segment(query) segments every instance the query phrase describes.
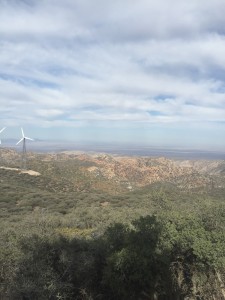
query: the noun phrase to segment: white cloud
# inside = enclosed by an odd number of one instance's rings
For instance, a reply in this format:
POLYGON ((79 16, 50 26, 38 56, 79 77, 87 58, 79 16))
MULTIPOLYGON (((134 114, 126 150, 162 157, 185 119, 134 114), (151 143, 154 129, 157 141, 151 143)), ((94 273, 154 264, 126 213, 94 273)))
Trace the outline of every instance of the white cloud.
POLYGON ((39 1, 2 1, 0 13, 0 99, 2 119, 6 124, 15 125, 19 123, 38 124, 41 119, 43 126, 74 126, 88 122, 120 121, 128 124, 147 123, 156 123, 205 122, 223 122, 225 114, 225 36, 223 30, 225 26, 225 4, 219 0, 210 1, 196 0, 186 1, 171 0, 165 1, 129 0, 108 2, 101 0, 69 0, 63 1, 55 0, 39 1))

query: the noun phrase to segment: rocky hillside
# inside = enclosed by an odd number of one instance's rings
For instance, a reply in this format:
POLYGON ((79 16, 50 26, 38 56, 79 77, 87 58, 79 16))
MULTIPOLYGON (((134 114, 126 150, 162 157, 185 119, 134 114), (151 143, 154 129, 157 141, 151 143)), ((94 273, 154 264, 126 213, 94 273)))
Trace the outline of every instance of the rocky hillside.
MULTIPOLYGON (((173 160, 162 157, 158 158, 144 157, 133 157, 103 154, 95 153, 91 154, 75 152, 62 152, 60 153, 50 153, 44 154, 32 153, 28 153, 27 158, 28 167, 33 170, 38 172, 47 178, 50 178, 56 182, 63 181, 68 187, 72 187, 78 190, 100 190, 114 193, 131 190, 149 185, 156 182, 163 181, 174 183, 181 187, 190 188, 195 188, 213 185, 224 186, 225 165, 225 161, 185 160, 173 160)), ((21 155, 13 150, 7 150, 5 149, 1 151, 1 165, 17 167, 20 165, 21 155)))
POLYGON ((185 160, 181 161, 177 161, 177 164, 182 167, 189 167, 194 169, 198 172, 202 174, 215 175, 225 175, 225 161, 217 160, 185 160))

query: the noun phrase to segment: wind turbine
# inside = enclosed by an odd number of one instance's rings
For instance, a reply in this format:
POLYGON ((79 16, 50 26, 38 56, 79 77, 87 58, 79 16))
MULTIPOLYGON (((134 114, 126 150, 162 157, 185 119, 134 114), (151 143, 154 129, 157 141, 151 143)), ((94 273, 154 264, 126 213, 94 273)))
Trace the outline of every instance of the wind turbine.
POLYGON ((16 145, 17 145, 22 142, 23 142, 22 158, 22 169, 24 169, 25 171, 26 167, 26 140, 29 140, 34 141, 34 139, 30 138, 25 136, 24 133, 23 128, 21 128, 22 136, 22 138, 18 141, 16 145))

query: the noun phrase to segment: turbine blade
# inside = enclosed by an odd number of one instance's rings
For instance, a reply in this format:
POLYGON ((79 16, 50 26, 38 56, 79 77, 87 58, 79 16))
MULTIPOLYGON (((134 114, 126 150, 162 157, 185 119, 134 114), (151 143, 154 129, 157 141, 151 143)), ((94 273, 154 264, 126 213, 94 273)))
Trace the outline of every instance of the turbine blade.
POLYGON ((21 126, 21 130, 23 138, 25 137, 24 134, 23 128, 21 126))
POLYGON ((34 139, 27 137, 23 137, 27 140, 35 141, 34 140, 34 139))
POLYGON ((22 142, 24 138, 22 138, 15 144, 17 145, 21 142, 22 142))
POLYGON ((5 127, 1 129, 0 132, 0 133, 4 131, 6 128, 7 127, 5 127))

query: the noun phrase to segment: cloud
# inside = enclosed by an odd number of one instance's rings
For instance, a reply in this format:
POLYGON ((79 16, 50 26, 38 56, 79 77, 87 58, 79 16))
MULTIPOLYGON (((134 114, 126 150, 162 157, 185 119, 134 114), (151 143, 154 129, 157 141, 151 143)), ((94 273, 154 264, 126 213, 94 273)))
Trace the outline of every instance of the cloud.
POLYGON ((0 22, 0 105, 1 117, 5 124, 42 124, 42 126, 74 126, 95 122, 121 122, 125 124, 166 124, 186 122, 220 123, 224 120, 225 112, 225 38, 223 28, 225 28, 225 6, 221 0, 207 1, 183 1, 178 0, 158 1, 117 1, 108 2, 101 0, 27 1, 1 1, 0 22))

